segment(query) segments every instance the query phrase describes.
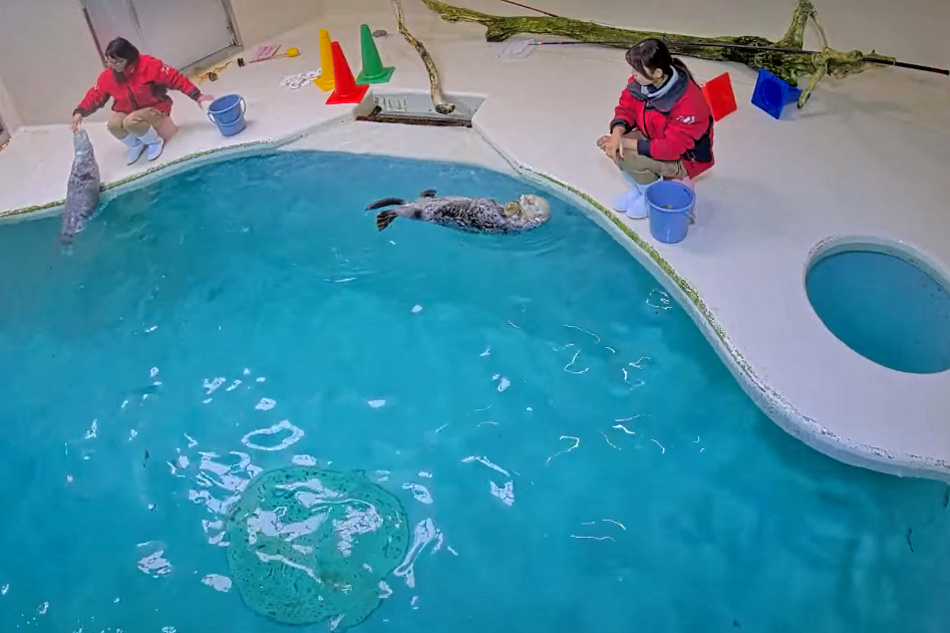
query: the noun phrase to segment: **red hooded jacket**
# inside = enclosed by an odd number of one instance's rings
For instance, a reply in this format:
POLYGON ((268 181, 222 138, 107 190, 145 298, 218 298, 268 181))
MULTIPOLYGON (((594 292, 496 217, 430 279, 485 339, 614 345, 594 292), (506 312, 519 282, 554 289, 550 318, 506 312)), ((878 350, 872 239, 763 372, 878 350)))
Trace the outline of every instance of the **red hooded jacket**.
POLYGON ((689 177, 694 178, 712 167, 714 160, 712 148, 713 142, 713 120, 710 108, 699 86, 684 71, 678 71, 673 86, 665 86, 658 91, 650 86, 645 92, 632 76, 627 87, 622 94, 610 126, 611 130, 620 124, 627 132, 638 129, 647 139, 638 142, 637 153, 662 161, 673 161, 682 160, 689 177))
POLYGON ((99 77, 96 85, 90 90, 74 112, 86 117, 105 106, 110 97, 114 100, 112 111, 127 114, 142 108, 155 108, 167 114, 171 113, 172 101, 168 94, 168 88, 180 91, 196 101, 201 95, 201 91, 181 73, 156 58, 142 54, 137 62, 129 64, 123 73, 117 73, 110 69, 105 70, 99 77))

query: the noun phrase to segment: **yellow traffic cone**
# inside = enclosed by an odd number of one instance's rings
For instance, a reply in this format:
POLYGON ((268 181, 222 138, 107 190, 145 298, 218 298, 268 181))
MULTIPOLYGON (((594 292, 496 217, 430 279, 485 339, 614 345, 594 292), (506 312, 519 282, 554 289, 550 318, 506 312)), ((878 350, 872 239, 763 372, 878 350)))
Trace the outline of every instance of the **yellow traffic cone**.
POLYGON ((322 91, 327 92, 332 91, 335 87, 335 79, 331 40, 328 31, 322 28, 319 32, 319 43, 321 63, 321 76, 313 81, 322 91))

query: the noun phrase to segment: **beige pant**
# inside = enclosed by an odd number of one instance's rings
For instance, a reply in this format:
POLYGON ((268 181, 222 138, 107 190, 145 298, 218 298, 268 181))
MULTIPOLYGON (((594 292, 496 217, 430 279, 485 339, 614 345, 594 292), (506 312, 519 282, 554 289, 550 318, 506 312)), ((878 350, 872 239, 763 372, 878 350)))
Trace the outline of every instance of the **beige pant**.
POLYGON ((109 120, 107 125, 108 129, 116 138, 121 140, 130 134, 140 137, 146 134, 150 128, 158 128, 161 123, 166 116, 162 111, 154 108, 143 108, 129 114, 121 113, 115 113, 109 120))
MULTIPOLYGON (((641 155, 632 150, 625 149, 624 156, 621 160, 620 167, 638 183, 642 185, 651 184, 660 178, 669 179, 686 179, 687 173, 682 161, 661 161, 641 155)), ((633 130, 624 136, 624 139, 636 142, 645 138, 639 130, 633 130)))

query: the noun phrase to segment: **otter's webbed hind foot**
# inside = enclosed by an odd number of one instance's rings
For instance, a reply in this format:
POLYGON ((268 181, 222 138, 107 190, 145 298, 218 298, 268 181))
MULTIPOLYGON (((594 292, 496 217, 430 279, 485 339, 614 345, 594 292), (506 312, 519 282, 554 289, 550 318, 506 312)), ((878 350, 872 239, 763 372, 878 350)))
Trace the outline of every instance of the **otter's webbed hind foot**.
POLYGON ((406 204, 406 201, 402 199, 394 197, 390 197, 388 198, 381 199, 367 205, 365 210, 376 210, 384 207, 395 206, 406 204))

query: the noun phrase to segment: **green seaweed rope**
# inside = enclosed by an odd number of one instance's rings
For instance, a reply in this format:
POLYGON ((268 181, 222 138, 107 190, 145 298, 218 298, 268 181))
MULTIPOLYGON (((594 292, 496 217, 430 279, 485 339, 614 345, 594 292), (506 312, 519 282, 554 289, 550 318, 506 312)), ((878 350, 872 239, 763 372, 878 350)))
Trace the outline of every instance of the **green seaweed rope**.
POLYGON ((392 0, 399 32, 417 51, 426 67, 430 84, 430 94, 434 108, 438 113, 446 115, 454 112, 456 108, 455 104, 446 101, 442 94, 441 83, 437 68, 429 53, 423 44, 409 32, 405 24, 402 8, 400 0, 392 0))
POLYGON ((810 81, 798 100, 798 108, 803 107, 820 80, 827 75, 840 78, 863 71, 870 62, 883 63, 896 63, 896 58, 858 51, 843 52, 831 48, 811 0, 799 0, 790 25, 784 36, 776 42, 757 36, 736 36, 702 37, 618 28, 565 17, 531 16, 496 16, 451 5, 439 0, 419 0, 447 21, 475 22, 486 26, 486 40, 492 42, 503 41, 517 34, 552 35, 593 43, 610 42, 610 46, 625 47, 647 38, 663 38, 675 54, 712 60, 742 63, 754 69, 767 69, 795 86, 802 76, 810 76, 810 81), (810 20, 815 24, 822 42, 821 51, 804 55, 804 31, 810 20), (788 49, 793 52, 739 48, 721 48, 703 47, 704 43, 736 44, 745 47, 767 47, 788 49))

